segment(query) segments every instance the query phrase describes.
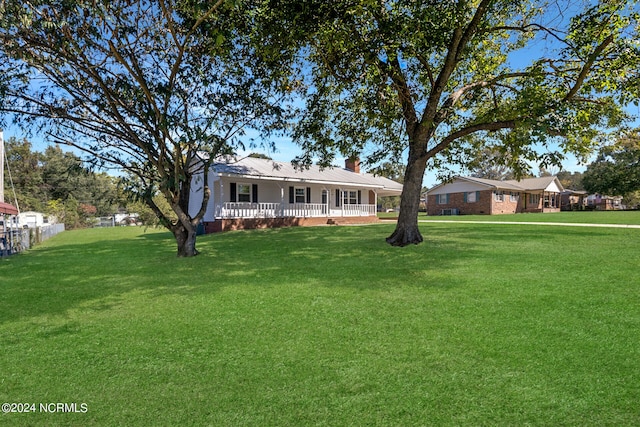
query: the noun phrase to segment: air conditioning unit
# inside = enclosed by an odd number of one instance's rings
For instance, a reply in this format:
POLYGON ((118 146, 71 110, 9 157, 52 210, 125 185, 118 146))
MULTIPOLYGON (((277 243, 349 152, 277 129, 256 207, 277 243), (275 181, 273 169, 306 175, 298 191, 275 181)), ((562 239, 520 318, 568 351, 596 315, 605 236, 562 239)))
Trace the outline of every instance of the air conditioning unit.
POLYGON ((442 209, 441 214, 442 215, 444 216, 459 215, 459 210, 456 208, 452 208, 448 209, 442 209))

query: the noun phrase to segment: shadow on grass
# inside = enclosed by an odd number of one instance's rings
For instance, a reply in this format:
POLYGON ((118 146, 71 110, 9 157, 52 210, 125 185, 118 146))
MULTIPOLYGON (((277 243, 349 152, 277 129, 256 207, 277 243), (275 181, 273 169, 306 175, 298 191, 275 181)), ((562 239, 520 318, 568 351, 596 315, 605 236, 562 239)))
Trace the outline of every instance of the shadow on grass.
MULTIPOLYGON (((175 257, 175 242, 169 232, 111 229, 69 233, 52 243, 0 264, 3 283, 0 287, 0 323, 35 316, 63 314, 71 309, 108 310, 118 307, 130 292, 143 292, 153 297, 175 294, 193 295, 215 293, 226 287, 275 287, 293 284, 330 287, 339 286, 363 291, 401 286, 411 286, 442 290, 465 284, 464 280, 450 272, 470 263, 481 265, 502 262, 511 255, 526 260, 517 250, 525 242, 535 242, 543 253, 546 247, 562 244, 564 232, 550 227, 486 225, 477 226, 423 225, 424 244, 401 248, 390 247, 383 239, 393 231, 393 225, 380 225, 361 227, 307 227, 233 232, 199 237, 198 247, 202 254, 195 258, 182 259, 175 257), (498 248, 507 248, 503 254, 498 248)), ((571 234, 587 241, 607 235, 606 231, 593 229, 572 229, 571 234)))
POLYGON ((0 290, 0 303, 4 308, 0 313, 0 323, 23 317, 65 313, 69 309, 90 303, 93 309, 99 308, 106 309, 113 307, 118 297, 137 289, 153 289, 159 287, 176 286, 176 276, 169 267, 176 262, 175 247, 170 234, 156 232, 141 234, 140 230, 105 229, 65 232, 45 244, 23 254, 0 262, 0 275, 4 278, 0 290))

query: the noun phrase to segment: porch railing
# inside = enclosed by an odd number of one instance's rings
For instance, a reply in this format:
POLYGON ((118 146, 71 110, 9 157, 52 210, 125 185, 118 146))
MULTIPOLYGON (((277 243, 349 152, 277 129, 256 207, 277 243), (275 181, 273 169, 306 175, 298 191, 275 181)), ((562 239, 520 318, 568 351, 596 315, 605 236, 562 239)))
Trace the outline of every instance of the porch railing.
POLYGON ((372 216, 376 214, 376 206, 371 204, 349 205, 345 205, 340 208, 333 208, 329 211, 328 205, 320 203, 303 203, 293 204, 271 203, 226 202, 215 206, 216 218, 263 218, 292 217, 307 218, 312 217, 345 216, 372 216))
POLYGON ((320 217, 327 216, 327 205, 315 203, 316 204, 305 204, 299 203, 297 204, 289 204, 284 206, 283 211, 281 216, 286 217, 302 217, 306 218, 311 217, 320 217))
POLYGON ((369 204, 350 204, 346 205, 343 205, 342 209, 344 216, 371 216, 376 215, 376 206, 369 204))
POLYGON ((216 211, 216 217, 227 218, 273 218, 281 216, 281 212, 280 203, 260 203, 238 202, 227 202, 217 206, 216 211))

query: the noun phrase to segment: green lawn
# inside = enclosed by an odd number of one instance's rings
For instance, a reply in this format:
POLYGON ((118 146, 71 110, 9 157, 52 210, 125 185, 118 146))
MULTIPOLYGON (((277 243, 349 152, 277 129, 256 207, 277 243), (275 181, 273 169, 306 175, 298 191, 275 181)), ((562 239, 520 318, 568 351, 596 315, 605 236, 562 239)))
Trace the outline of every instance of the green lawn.
POLYGON ((439 216, 435 217, 423 215, 419 215, 419 219, 447 219, 462 220, 485 221, 524 222, 545 222, 578 223, 613 224, 640 224, 640 211, 585 211, 567 212, 524 214, 486 215, 464 215, 445 217, 439 216))
POLYGON ((64 232, 27 253, 0 261, 0 403, 86 403, 87 413, 0 413, 0 425, 218 426, 485 425, 636 426, 640 419, 640 229, 577 228, 526 225, 423 223, 424 244, 396 249, 383 243, 394 224, 359 227, 316 227, 236 232, 200 237, 201 257, 178 260, 170 234, 137 228, 100 229, 64 232))
MULTIPOLYGON (((465 221, 483 221, 516 222, 551 222, 574 223, 619 224, 640 224, 640 210, 633 211, 587 211, 522 214, 482 215, 429 216, 422 212, 418 216, 418 220, 442 220, 465 221)), ((396 219, 399 213, 379 213, 378 216, 382 219, 396 219)))

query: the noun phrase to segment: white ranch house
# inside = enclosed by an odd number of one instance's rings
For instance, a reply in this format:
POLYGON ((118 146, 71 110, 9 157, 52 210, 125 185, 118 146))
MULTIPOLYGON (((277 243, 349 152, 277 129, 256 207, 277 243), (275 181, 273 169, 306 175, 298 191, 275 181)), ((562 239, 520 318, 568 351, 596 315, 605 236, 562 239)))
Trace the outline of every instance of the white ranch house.
MULTIPOLYGON (((247 157, 236 160, 232 159, 213 163, 209 173, 209 186, 211 194, 203 220, 206 233, 245 228, 260 228, 296 225, 313 225, 343 223, 365 223, 378 221, 376 210, 378 197, 401 195, 402 185, 389 179, 360 172, 359 161, 347 161, 344 168, 323 168, 312 166, 307 169, 296 169, 293 164, 265 159, 247 157)), ((190 214, 196 215, 203 198, 203 172, 193 178, 190 202, 190 214)))

